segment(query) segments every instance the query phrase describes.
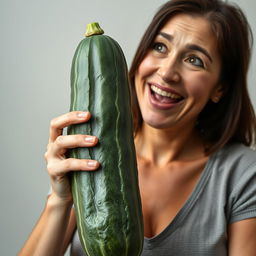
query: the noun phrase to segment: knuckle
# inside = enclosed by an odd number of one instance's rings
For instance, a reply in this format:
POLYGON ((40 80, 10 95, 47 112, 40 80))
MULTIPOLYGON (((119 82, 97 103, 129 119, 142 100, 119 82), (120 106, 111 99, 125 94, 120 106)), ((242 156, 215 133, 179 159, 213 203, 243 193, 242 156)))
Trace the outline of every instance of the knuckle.
POLYGON ((48 143, 47 148, 44 154, 44 158, 47 162, 48 161, 53 157, 53 152, 54 148, 53 150, 54 143, 48 143))
POLYGON ((44 155, 45 157, 49 158, 52 153, 53 149, 53 145, 54 145, 52 142, 48 144, 47 147, 46 151, 44 155))
POLYGON ((53 175, 55 173, 55 169, 54 165, 50 162, 48 162, 47 165, 47 170, 50 175, 53 175))
POLYGON ((67 126, 68 125, 69 125, 73 122, 74 116, 72 112, 69 112, 64 115, 63 116, 63 122, 65 122, 67 126))
POLYGON ((62 145, 64 140, 64 136, 61 135, 57 137, 55 141, 55 142, 58 146, 62 145))
POLYGON ((63 163, 65 170, 71 170, 72 168, 72 159, 68 158, 68 159, 63 160, 63 163))
POLYGON ((44 159, 47 160, 48 160, 48 159, 49 154, 47 150, 44 154, 44 159))
POLYGON ((56 128, 57 126, 57 118, 53 118, 50 122, 50 127, 52 128, 56 128))
POLYGON ((47 144, 46 151, 46 152, 50 151, 52 147, 52 144, 54 143, 50 142, 47 144))

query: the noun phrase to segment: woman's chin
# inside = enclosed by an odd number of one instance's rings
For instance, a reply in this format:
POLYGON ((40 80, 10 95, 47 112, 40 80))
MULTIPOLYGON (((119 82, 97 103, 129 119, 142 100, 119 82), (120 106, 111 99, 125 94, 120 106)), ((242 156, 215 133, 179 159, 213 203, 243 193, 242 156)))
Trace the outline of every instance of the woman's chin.
POLYGON ((171 128, 172 126, 172 122, 169 120, 168 120, 161 118, 152 116, 150 117, 143 117, 144 123, 149 126, 156 129, 164 129, 171 128))

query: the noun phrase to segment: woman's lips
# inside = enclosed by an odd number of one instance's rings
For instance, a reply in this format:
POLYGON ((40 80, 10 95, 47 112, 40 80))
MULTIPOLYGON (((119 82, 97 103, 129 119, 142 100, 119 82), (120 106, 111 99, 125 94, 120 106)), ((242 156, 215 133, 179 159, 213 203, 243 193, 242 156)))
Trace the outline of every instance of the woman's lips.
POLYGON ((148 83, 147 89, 148 91, 149 100, 153 107, 163 110, 166 110, 171 108, 175 106, 181 102, 184 98, 179 94, 173 90, 169 88, 166 88, 160 85, 151 83, 148 83))
POLYGON ((166 94, 170 94, 170 97, 172 97, 176 99, 180 99, 184 97, 182 96, 178 93, 172 89, 167 87, 165 87, 156 83, 148 83, 148 84, 151 88, 154 87, 162 91, 168 93, 166 94))

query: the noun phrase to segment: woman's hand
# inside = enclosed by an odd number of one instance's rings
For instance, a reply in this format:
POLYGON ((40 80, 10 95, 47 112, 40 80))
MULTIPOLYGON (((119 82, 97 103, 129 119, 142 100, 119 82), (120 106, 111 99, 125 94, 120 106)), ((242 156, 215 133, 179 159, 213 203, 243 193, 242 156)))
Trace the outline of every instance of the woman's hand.
POLYGON ((51 180, 52 192, 52 196, 55 196, 58 200, 69 201, 72 199, 70 184, 67 173, 71 171, 91 171, 96 170, 99 166, 99 161, 91 160, 68 158, 67 159, 65 155, 68 149, 72 148, 81 147, 91 147, 96 145, 98 141, 98 137, 87 135, 62 135, 63 129, 70 125, 75 124, 86 122, 90 119, 90 112, 85 112, 73 111, 75 112, 70 112, 55 118, 51 122, 50 127, 50 131, 49 142, 47 147, 47 151, 45 154, 45 158, 47 162, 47 169, 51 180))

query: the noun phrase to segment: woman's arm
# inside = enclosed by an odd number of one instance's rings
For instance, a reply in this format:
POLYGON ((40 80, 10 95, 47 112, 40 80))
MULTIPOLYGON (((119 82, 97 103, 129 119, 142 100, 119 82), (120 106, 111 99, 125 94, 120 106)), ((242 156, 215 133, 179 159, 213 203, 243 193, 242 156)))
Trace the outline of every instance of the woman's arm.
POLYGON ((68 225, 65 236, 62 249, 62 254, 60 255, 64 255, 64 254, 66 251, 71 242, 71 240, 74 234, 76 227, 76 220, 75 211, 74 207, 72 207, 70 216, 68 225))
POLYGON ((18 255, 21 256, 34 256, 32 255, 41 256, 45 256, 47 255, 52 256, 63 255, 62 250, 64 243, 64 239, 67 229, 71 211, 72 205, 72 201, 64 203, 65 202, 59 202, 54 198, 50 195, 47 200, 45 208, 39 220, 25 244, 18 255))
POLYGON ((229 242, 228 247, 229 245, 229 256, 255 256, 256 254, 256 218, 250 218, 252 219, 248 219, 240 221, 230 224, 228 231, 229 242))
POLYGON ((72 208, 73 203, 69 178, 67 175, 70 171, 91 171, 95 170, 99 167, 99 163, 97 161, 82 159, 66 158, 67 149, 81 147, 92 147, 96 145, 99 140, 93 136, 80 134, 76 135, 62 135, 62 130, 70 125, 85 122, 90 119, 90 113, 75 111, 63 115, 53 119, 51 123, 49 141, 45 155, 48 173, 50 177, 52 192, 48 198, 43 212, 39 220, 24 246, 20 251, 19 256, 54 256, 63 255, 70 241, 75 225, 74 216, 72 208))

